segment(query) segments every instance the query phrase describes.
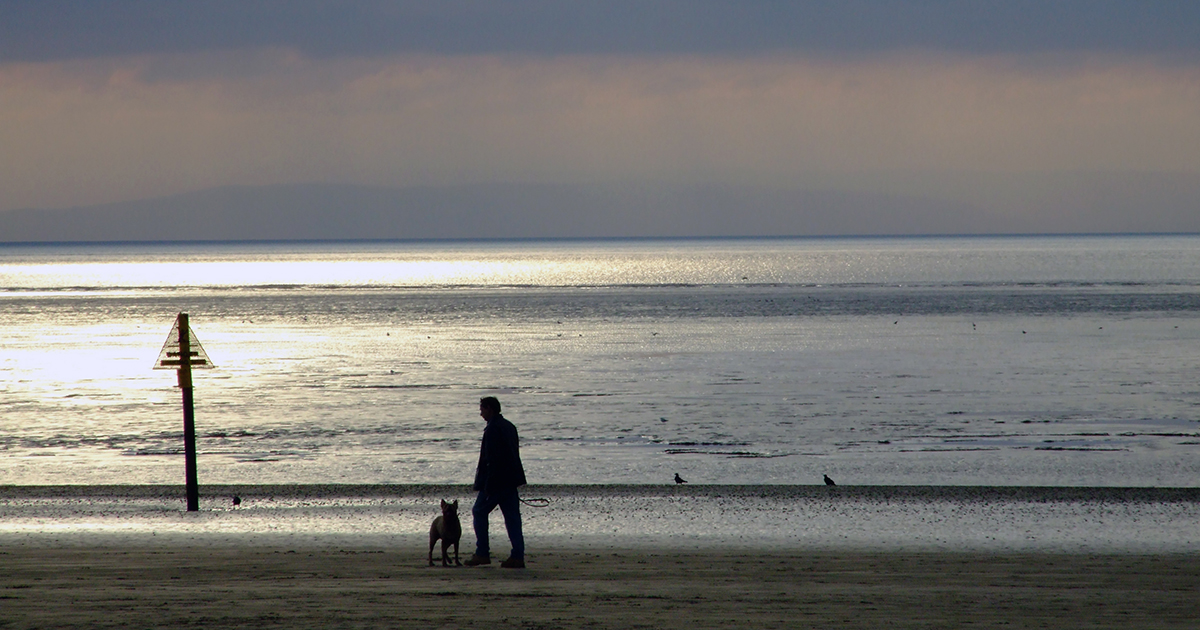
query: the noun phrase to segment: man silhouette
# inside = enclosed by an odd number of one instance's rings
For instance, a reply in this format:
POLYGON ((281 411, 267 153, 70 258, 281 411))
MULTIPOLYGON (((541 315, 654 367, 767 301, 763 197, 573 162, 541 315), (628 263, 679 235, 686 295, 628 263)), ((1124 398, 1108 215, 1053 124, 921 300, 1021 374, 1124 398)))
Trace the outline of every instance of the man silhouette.
POLYGON ((480 455, 473 488, 479 493, 472 509, 473 525, 477 540, 476 552, 464 564, 471 566, 491 564, 488 534, 488 516, 498 505, 501 509, 512 548, 511 556, 500 564, 504 568, 524 568, 524 545, 517 487, 527 484, 519 453, 519 438, 515 426, 501 415, 501 405, 496 397, 480 398, 480 414, 487 424, 483 432, 480 455))

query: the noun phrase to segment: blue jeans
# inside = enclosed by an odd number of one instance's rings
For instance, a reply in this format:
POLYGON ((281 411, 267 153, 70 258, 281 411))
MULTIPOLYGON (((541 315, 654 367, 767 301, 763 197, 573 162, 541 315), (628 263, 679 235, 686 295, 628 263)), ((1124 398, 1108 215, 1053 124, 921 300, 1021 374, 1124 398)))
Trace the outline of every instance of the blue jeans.
POLYGON ((491 557, 488 539, 488 516, 498 505, 502 511, 508 536, 512 545, 511 558, 524 560, 524 545, 519 507, 520 503, 517 488, 491 493, 480 491, 472 509, 473 524, 477 540, 475 555, 482 557, 491 557))

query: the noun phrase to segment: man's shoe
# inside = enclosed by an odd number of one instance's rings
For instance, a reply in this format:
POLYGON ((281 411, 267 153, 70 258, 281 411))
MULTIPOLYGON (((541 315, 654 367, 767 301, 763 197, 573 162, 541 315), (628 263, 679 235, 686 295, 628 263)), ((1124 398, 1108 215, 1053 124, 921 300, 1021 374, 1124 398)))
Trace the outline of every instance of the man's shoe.
POLYGON ((476 566, 491 564, 490 557, 484 557, 477 555, 473 555, 468 560, 463 563, 466 566, 476 566))
POLYGON ((522 569, 526 567, 523 559, 515 558, 510 557, 501 563, 501 568, 518 568, 522 569))

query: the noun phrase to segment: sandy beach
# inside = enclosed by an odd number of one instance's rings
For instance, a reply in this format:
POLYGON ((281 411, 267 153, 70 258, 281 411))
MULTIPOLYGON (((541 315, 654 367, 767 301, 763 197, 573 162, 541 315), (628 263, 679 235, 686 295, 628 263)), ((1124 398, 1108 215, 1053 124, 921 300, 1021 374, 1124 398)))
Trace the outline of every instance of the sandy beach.
MULTIPOLYGON (((1050 488, 722 486, 532 486, 527 496, 544 496, 549 506, 525 509, 528 569, 427 567, 427 532, 441 497, 469 499, 458 486, 205 486, 199 512, 184 513, 179 488, 151 486, 0 486, 0 628, 190 627, 223 628, 793 628, 1196 628, 1199 617, 1200 555, 1195 537, 1200 490, 1192 488, 1050 488)), ((492 543, 501 560, 509 549, 497 514, 492 543)), ((462 548, 463 559, 475 548, 468 521, 462 548)))
POLYGON ((162 547, 22 547, 0 550, 0 628, 206 627, 313 628, 696 628, 719 627, 792 628, 1194 628, 1200 611, 1193 597, 1200 582, 1200 559, 1194 555, 1072 554, 993 554, 938 552, 787 552, 716 550, 705 552, 552 549, 530 556, 527 570, 427 567, 423 549, 222 547, 212 548, 162 547))

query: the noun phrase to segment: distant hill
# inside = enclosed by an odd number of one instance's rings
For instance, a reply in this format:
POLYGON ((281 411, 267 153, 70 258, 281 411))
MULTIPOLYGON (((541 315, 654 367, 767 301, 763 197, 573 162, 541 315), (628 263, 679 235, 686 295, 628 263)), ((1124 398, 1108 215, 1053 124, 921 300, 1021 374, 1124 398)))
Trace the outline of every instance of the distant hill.
POLYGON ((319 184, 226 187, 152 199, 64 209, 34 209, 0 212, 0 242, 307 240, 631 237, 871 235, 1067 232, 1200 231, 1200 185, 1169 178, 1167 187, 1145 182, 1132 187, 1110 178, 1066 185, 1037 192, 1037 199, 1057 200, 1053 209, 979 207, 951 200, 836 191, 782 190, 735 186, 573 185, 505 184, 397 188, 319 184))
MULTIPOLYGON (((906 231, 879 218, 881 205, 904 214, 955 214, 925 201, 846 194, 759 190, 733 187, 631 187, 504 184, 445 187, 388 188, 344 185, 305 184, 258 187, 226 187, 160 198, 67 209, 0 212, 0 242, 97 241, 522 238, 660 236, 664 237, 786 235, 874 232, 906 231)), ((927 230, 941 219, 931 216, 918 224, 927 230)))

